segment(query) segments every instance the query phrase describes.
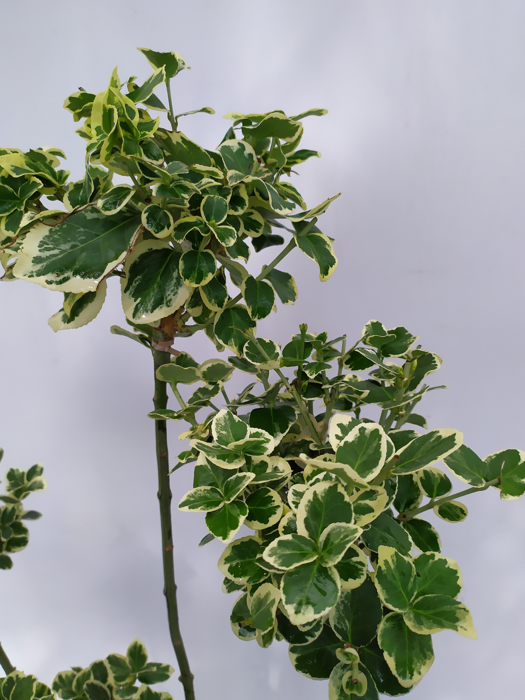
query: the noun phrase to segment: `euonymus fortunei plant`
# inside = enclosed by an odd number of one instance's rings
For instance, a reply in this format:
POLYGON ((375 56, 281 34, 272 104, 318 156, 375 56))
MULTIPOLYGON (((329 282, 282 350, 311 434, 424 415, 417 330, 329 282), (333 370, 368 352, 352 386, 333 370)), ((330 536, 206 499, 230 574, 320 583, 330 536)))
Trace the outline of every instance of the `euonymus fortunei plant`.
MULTIPOLYGON (((275 640, 288 642, 291 662, 297 671, 313 679, 329 679, 329 700, 405 695, 419 682, 433 663, 432 634, 447 629, 475 638, 470 611, 458 599, 462 583, 458 564, 442 554, 439 533, 422 515, 431 510, 446 522, 462 522, 468 509, 458 498, 493 486, 505 501, 525 494, 525 452, 511 448, 480 459, 456 429, 427 429, 426 419, 414 409, 432 387, 426 383, 442 362, 436 354, 423 349, 403 326, 387 330, 379 321, 369 321, 351 347, 345 338, 310 333, 305 323, 284 347, 257 334, 256 325, 280 303, 294 303, 298 292, 292 276, 281 268, 285 257, 296 247, 318 264, 321 280, 330 278, 337 264, 331 240, 317 228, 318 219, 335 197, 309 209, 291 180, 296 167, 318 152, 300 148, 304 117, 326 113, 318 108, 288 118, 283 112, 226 115, 233 123, 215 151, 204 149, 179 131, 179 119, 194 112, 175 114, 169 81, 188 66, 178 54, 141 49, 154 71, 141 86, 132 78, 122 84, 115 69, 106 90, 97 94, 81 90, 65 100, 87 144, 85 178, 72 183, 58 161, 65 156, 59 149, 0 149, 0 254, 5 280, 26 280, 64 294, 62 306, 49 322, 54 331, 78 328, 95 319, 103 304, 109 279, 119 277, 127 330, 114 325, 111 331, 139 342, 153 354, 155 390, 153 418, 155 427, 165 589, 169 628, 187 700, 195 698, 193 679, 179 628, 173 558, 170 474, 194 463, 194 487, 179 500, 180 510, 203 513, 208 531, 201 546, 216 538, 226 545, 218 563, 225 593, 236 592, 230 623, 237 638, 267 647, 275 640), (198 363, 183 348, 183 339, 203 330, 219 352, 228 349, 233 355, 198 363), (167 421, 186 421, 190 444, 173 467, 168 458, 167 421), (254 277, 245 266, 251 253, 277 246, 276 258, 254 277), (236 370, 251 376, 249 385, 231 399, 225 386, 236 370), (455 494, 449 476, 434 465, 441 461, 467 488, 455 494), (167 107, 153 91, 163 83, 167 91, 167 107), (169 385, 177 407, 167 409, 169 385), (166 127, 151 112, 166 113, 166 127), (238 533, 243 525, 254 534, 238 533)), ((15 669, 0 646, 0 662, 7 675, 0 682, 0 700, 60 699, 67 700, 167 700, 170 696, 149 687, 170 677, 171 666, 148 662, 145 647, 135 639, 124 656, 113 654, 85 669, 76 667, 58 674, 50 688, 15 669)), ((10 554, 27 546, 29 532, 23 523, 40 515, 23 509, 22 501, 30 492, 46 487, 38 464, 26 472, 10 469, 0 515, 0 567, 11 568, 10 554)))

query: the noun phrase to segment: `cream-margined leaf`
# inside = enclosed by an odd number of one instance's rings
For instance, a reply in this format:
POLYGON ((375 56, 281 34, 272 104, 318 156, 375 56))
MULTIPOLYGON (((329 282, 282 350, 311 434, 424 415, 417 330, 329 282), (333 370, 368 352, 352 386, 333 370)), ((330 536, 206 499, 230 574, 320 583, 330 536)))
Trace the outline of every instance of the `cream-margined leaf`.
POLYGON ((100 311, 105 300, 107 288, 106 281, 103 280, 96 291, 78 294, 68 293, 64 293, 64 304, 61 310, 55 314, 49 319, 48 324, 55 332, 68 329, 79 328, 94 320, 100 311))
POLYGON ((134 323, 152 323, 168 316, 182 306, 190 297, 191 289, 185 282, 179 270, 182 257, 166 241, 147 240, 139 243, 127 258, 124 267, 125 276, 121 280, 123 308, 127 318, 134 323))
POLYGON ((271 312, 274 306, 275 300, 275 295, 272 286, 263 280, 260 281, 250 275, 243 281, 242 292, 249 313, 252 318, 257 321, 267 317, 271 312))
POLYGON ((379 627, 378 636, 379 647, 383 650, 385 658, 390 669, 403 687, 410 688, 418 683, 431 666, 434 660, 434 653, 430 635, 422 635, 411 630, 406 624, 401 613, 392 612, 384 617, 379 627))
POLYGON ((199 287, 207 284, 213 277, 216 271, 216 260, 214 254, 208 250, 188 250, 182 254, 179 264, 180 273, 185 284, 190 287, 199 287))
POLYGON ((395 474, 405 474, 415 472, 425 467, 430 466, 436 462, 444 459, 461 446, 463 439, 463 434, 459 431, 450 429, 432 430, 426 434, 419 437, 412 441, 398 452, 399 459, 396 463, 394 471, 395 474))
POLYGON ((170 213, 166 210, 155 204, 150 204, 142 212, 141 218, 143 226, 155 236, 160 239, 165 238, 171 234, 173 227, 173 219, 170 213))

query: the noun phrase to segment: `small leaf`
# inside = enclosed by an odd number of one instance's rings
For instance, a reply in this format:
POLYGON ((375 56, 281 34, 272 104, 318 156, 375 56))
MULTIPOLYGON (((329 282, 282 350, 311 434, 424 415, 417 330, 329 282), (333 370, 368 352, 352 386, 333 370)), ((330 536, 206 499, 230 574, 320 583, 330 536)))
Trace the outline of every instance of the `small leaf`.
POLYGON ((210 251, 190 250, 183 253, 180 259, 179 267, 180 273, 186 285, 193 287, 198 287, 207 284, 215 274, 216 270, 216 260, 214 254, 210 251))
POLYGON ((447 501, 447 502, 434 506, 433 510, 436 515, 445 521, 453 523, 462 522, 468 516, 468 509, 464 504, 458 501, 447 501))
POLYGON ((275 300, 275 295, 272 287, 266 282, 260 281, 249 275, 243 282, 242 293, 245 300, 248 311, 252 319, 256 320, 260 320, 267 317, 271 312, 274 306, 275 300))
POLYGON ((297 245, 304 253, 318 264, 320 272, 320 280, 325 281, 329 279, 335 271, 337 264, 337 260, 331 243, 326 235, 318 233, 311 233, 303 236, 296 237, 297 245))

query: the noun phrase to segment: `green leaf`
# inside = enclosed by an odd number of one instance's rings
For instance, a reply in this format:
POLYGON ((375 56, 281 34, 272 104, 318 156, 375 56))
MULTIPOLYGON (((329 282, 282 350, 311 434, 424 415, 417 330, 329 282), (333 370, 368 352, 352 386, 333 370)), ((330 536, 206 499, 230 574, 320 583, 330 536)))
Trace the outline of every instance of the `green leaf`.
POLYGON ((320 557, 321 564, 325 566, 331 566, 339 563, 351 544, 358 538, 362 531, 358 526, 345 523, 333 523, 325 528, 319 541, 320 557))
POLYGON ((441 552, 441 542, 439 534, 429 522, 419 518, 412 518, 402 524, 410 536, 415 546, 422 552, 441 552))
POLYGON ((202 380, 203 381, 210 386, 212 386, 218 383, 223 383, 229 380, 233 372, 233 368, 225 361, 218 359, 211 359, 207 360, 199 366, 199 373, 202 380))
POLYGON ((404 688, 392 673, 385 659, 382 651, 377 644, 377 640, 374 640, 366 646, 359 649, 359 653, 361 661, 368 670, 377 688, 380 692, 390 696, 397 696, 404 695, 410 692, 410 688, 404 688))
POLYGON ((514 500, 520 498, 525 492, 525 452, 515 449, 509 449, 500 452, 498 456, 504 460, 501 472, 501 500, 514 500))
POLYGON ((140 639, 135 639, 129 646, 126 653, 126 657, 130 668, 133 673, 138 673, 143 669, 147 662, 148 657, 146 649, 140 639))
POLYGON ((285 272, 282 272, 274 268, 272 271, 266 274, 266 278, 270 283, 279 297, 282 303, 286 305, 295 303, 297 299, 298 295, 297 287, 294 278, 289 274, 285 272))
POLYGON ((209 443, 196 440, 191 442, 191 446, 199 450, 200 452, 205 454, 207 459, 215 465, 224 469, 236 469, 241 467, 245 464, 245 460, 244 456, 225 448, 209 444, 209 443))
POLYGON ((406 474, 398 477, 397 484, 397 491, 393 502, 395 507, 399 513, 404 513, 411 510, 417 509, 421 503, 423 496, 423 492, 417 475, 413 474, 406 474))
POLYGON ((139 46, 138 49, 146 58, 153 68, 160 69, 164 67, 166 79, 170 79, 174 77, 180 72, 186 68, 189 68, 180 54, 172 52, 159 52, 139 46))
POLYGON ((403 687, 409 688, 417 684, 429 669, 434 661, 434 657, 431 636, 417 634, 410 630, 405 623, 401 614, 393 612, 387 615, 383 620, 379 628, 378 637, 379 646, 383 650, 386 662, 403 687))
POLYGON ((334 567, 323 567, 317 559, 290 570, 284 574, 281 584, 282 599, 285 610, 292 623, 302 625, 315 620, 328 612, 337 601, 340 589, 340 584, 338 575, 334 567))
POLYGON ((180 163, 192 167, 196 165, 213 166, 213 162, 209 154, 201 147, 192 141, 183 132, 167 132, 160 128, 156 134, 159 143, 166 155, 166 161, 170 163, 174 161, 177 162, 177 170, 180 163))
POLYGON ((289 644, 294 645, 307 645, 319 637, 324 627, 322 618, 318 619, 312 626, 300 627, 294 626, 282 611, 278 608, 277 613, 278 631, 289 644))
POLYGON ((417 586, 418 588, 417 597, 433 594, 446 595, 456 599, 462 589, 462 579, 461 572, 457 563, 453 560, 435 553, 424 553, 415 558, 414 562, 417 572, 417 586))
POLYGON ((254 409, 250 414, 249 421, 250 427, 257 428, 264 430, 278 441, 287 433, 296 420, 297 416, 295 409, 290 406, 280 406, 276 408, 271 407, 254 409))
MULTIPOLYGON (((107 658, 107 663, 108 663, 115 682, 119 684, 135 683, 135 676, 128 662, 127 658, 119 654, 110 654, 107 658)), ((67 676, 65 675, 72 672, 64 672, 56 677, 53 686, 54 690, 55 683, 60 675, 67 676)), ((72 694, 68 698, 64 698, 64 700, 75 697, 74 691, 71 689, 72 694)), ((72 679, 69 683, 70 688, 72 684, 72 679)), ((67 682, 61 685, 66 686, 67 682)), ((75 674, 73 673, 73 680, 75 674)))
POLYGON ((141 220, 144 227, 158 238, 166 238, 172 233, 173 227, 173 220, 171 214, 156 204, 150 204, 142 211, 141 220))
POLYGON ((214 440, 224 447, 228 447, 233 442, 245 439, 248 435, 249 429, 246 423, 229 411, 222 409, 214 418, 212 424, 212 431, 214 440))
POLYGON ((139 243, 125 261, 124 269, 125 277, 121 278, 122 298, 122 305, 127 318, 133 323, 153 323, 172 314, 188 300, 192 290, 185 284, 179 270, 181 256, 165 241, 147 240, 139 243))
POLYGON ((249 275, 243 282, 242 289, 242 293, 245 300, 248 311, 252 319, 257 321, 267 317, 271 312, 275 303, 275 296, 274 291, 271 285, 264 281, 260 281, 249 275))
POLYGON ((254 178, 252 181, 256 188, 257 194, 268 207, 274 212, 281 216, 286 216, 296 209, 295 203, 291 203, 285 200, 273 186, 269 183, 260 179, 254 178))
MULTIPOLYGON (((52 689, 64 700, 71 700, 77 695, 73 689, 73 684, 76 674, 74 671, 64 671, 57 674, 54 679, 52 685, 52 689)), ((132 672, 123 656, 125 663, 128 669, 128 675, 132 672)), ((108 661, 109 663, 109 656, 108 661)))
POLYGON ((273 526, 280 520, 283 510, 283 503, 277 492, 270 488, 266 487, 261 487, 246 498, 246 504, 249 510, 245 523, 249 527, 255 530, 261 530, 273 526))
POLYGON ((257 161, 257 157, 252 147, 247 142, 240 140, 232 139, 223 142, 217 149, 220 152, 228 172, 228 180, 231 184, 242 181, 245 177, 253 174, 254 167, 257 161))
POLYGON ((217 510, 210 512, 206 515, 206 524, 211 533, 216 537, 225 543, 229 543, 233 539, 245 520, 248 513, 248 509, 245 503, 239 499, 232 502, 225 504, 217 510))
POLYGON ((336 453, 335 461, 349 465, 360 476, 368 481, 378 475, 385 463, 387 451, 387 437, 382 427, 376 423, 363 423, 355 426, 347 436, 343 438, 338 447, 336 453))
POLYGON ((214 255, 211 251, 205 250, 188 250, 182 254, 179 264, 180 273, 186 285, 193 287, 197 287, 205 285, 212 279, 216 271, 216 260, 214 255))
POLYGON ((109 689, 102 683, 98 681, 92 680, 88 680, 84 685, 84 694, 87 696, 88 700, 111 700, 111 695, 109 689))
POLYGON ((297 516, 298 534, 311 538, 317 544, 325 528, 334 523, 346 523, 353 524, 353 509, 349 498, 342 486, 338 483, 320 482, 308 488, 299 505, 297 516))
POLYGON ((389 609, 399 612, 406 612, 417 592, 416 571, 411 559, 402 555, 393 547, 380 546, 378 551, 379 559, 376 573, 375 582, 381 600, 389 609))
POLYGON ((257 338, 257 340, 249 339, 244 347, 244 352, 247 359, 261 369, 271 369, 279 367, 280 349, 278 344, 271 340, 261 338, 257 338))
POLYGON ((462 522, 467 517, 468 513, 467 505, 466 507, 462 502, 452 500, 438 505, 434 506, 433 510, 436 515, 443 520, 452 523, 462 522))
POLYGON ((237 305, 226 309, 217 316, 214 327, 214 333, 224 346, 230 348, 240 359, 242 356, 242 352, 247 340, 245 333, 250 329, 255 328, 256 324, 250 317, 247 310, 244 306, 237 305))
POLYGON ((218 562, 218 567, 225 576, 239 584, 245 584, 252 585, 264 579, 268 574, 258 564, 256 560, 260 553, 262 548, 260 541, 256 537, 250 536, 239 539, 228 545, 222 554, 218 562))
POLYGON ((355 521, 358 526, 363 527, 371 522, 387 507, 388 499, 388 494, 384 488, 378 486, 363 490, 352 496, 352 501, 354 512, 355 521))
POLYGON ((252 619, 252 626, 262 632, 266 632, 274 626, 277 608, 281 595, 279 589, 274 586, 270 583, 263 583, 255 592, 248 603, 252 619))
POLYGON ((221 507, 225 500, 223 494, 216 488, 208 486, 201 486, 191 490, 185 494, 178 505, 178 509, 185 512, 208 512, 217 510, 221 507))
POLYGON ((64 305, 62 309, 51 317, 48 321, 49 326, 56 332, 62 330, 79 328, 84 326, 96 318, 102 307, 106 297, 107 285, 104 279, 99 285, 97 291, 80 294, 65 293, 64 298, 64 305), (64 310, 67 306, 67 312, 64 310))
MULTIPOLYGON (((242 223, 242 230, 244 234, 253 238, 257 238, 262 236, 265 226, 265 222, 262 216, 257 210, 250 209, 239 216, 242 223)), ((285 240, 280 237, 280 241, 278 245, 282 244, 285 240)))
POLYGON ((335 566, 340 578, 341 586, 342 590, 352 590, 361 586, 365 580, 367 575, 368 563, 366 556, 358 546, 352 545, 347 550, 339 562, 335 566))
POLYGON ((136 88, 129 93, 128 93, 127 97, 136 103, 145 103, 143 102, 152 96, 154 89, 165 80, 166 74, 164 66, 162 65, 144 82, 142 86, 136 88))
POLYGON ((187 367, 181 366, 175 361, 171 361, 171 362, 161 366, 157 369, 156 374, 157 379, 173 384, 190 384, 194 383, 200 379, 199 370, 192 367, 187 367))
POLYGON ((319 216, 327 210, 332 201, 338 198, 342 194, 340 193, 333 197, 329 198, 320 204, 310 210, 301 212, 303 213, 295 214, 287 217, 291 222, 295 223, 304 221, 308 219, 319 216))
POLYGON ((264 117, 259 123, 253 126, 247 126, 243 125, 243 132, 246 138, 249 136, 251 141, 255 143, 260 139, 271 137, 280 139, 286 142, 294 142, 303 131, 303 126, 298 122, 288 117, 284 114, 280 112, 272 112, 264 117))
POLYGON ((203 219, 209 224, 221 224, 226 218, 228 211, 228 204, 227 200, 220 196, 216 195, 207 195, 202 200, 200 209, 203 219))
POLYGON ((320 280, 325 281, 329 279, 335 271, 337 264, 337 260, 331 243, 328 237, 320 233, 310 233, 303 236, 296 236, 297 245, 304 253, 318 264, 320 272, 320 280))
POLYGON ((450 596, 434 594, 419 597, 412 604, 404 617, 407 626, 414 632, 420 635, 429 635, 447 629, 457 632, 461 635, 473 639, 477 638, 470 611, 462 604, 450 596))
POLYGON ((382 620, 383 612, 381 602, 371 578, 367 577, 362 584, 354 590, 342 590, 336 605, 330 612, 329 619, 333 630, 343 642, 359 647, 366 645, 376 636, 378 626, 382 620))
POLYGON ((388 330, 388 340, 381 345, 381 351, 384 357, 399 357, 405 354, 417 339, 417 337, 412 335, 403 327, 396 327, 396 328, 388 330))
POLYGON ((109 216, 115 214, 124 208, 124 207, 131 199, 135 192, 134 188, 129 185, 119 185, 114 187, 100 197, 96 204, 97 208, 104 214, 109 216))
POLYGON ((228 478, 224 483, 223 488, 224 500, 228 503, 232 501, 240 495, 245 489, 249 483, 253 481, 255 474, 248 472, 241 472, 243 473, 236 474, 228 478))
POLYGON ((440 470, 436 468, 423 469, 418 475, 419 482, 426 496, 431 499, 434 499, 442 497, 448 494, 452 489, 452 484, 449 478, 440 470))
POLYGON ((263 559, 273 566, 278 569, 287 570, 315 560, 318 556, 316 545, 310 538, 295 534, 289 534, 277 538, 263 551, 263 559))
MULTIPOLYGON (((175 670, 170 666, 166 664, 148 663, 138 675, 139 682, 147 684, 153 684, 167 681, 175 670)), ((156 693, 149 688, 145 690, 150 694, 153 694, 146 700, 162 700, 159 693, 156 693)), ((142 699, 143 695, 138 696, 142 699)))
POLYGON ((124 211, 112 216, 105 216, 95 208, 91 207, 72 214, 62 223, 52 227, 39 223, 27 234, 13 272, 16 277, 34 282, 44 287, 58 291, 77 293, 95 291, 103 278, 123 261, 138 232, 140 225, 140 215, 124 211))
POLYGON ((327 679, 338 662, 336 655, 336 650, 341 647, 341 642, 328 625, 325 625, 322 632, 313 642, 303 645, 292 645, 289 650, 290 659, 296 671, 310 678, 317 680, 327 679))
POLYGON ((215 275, 206 285, 200 287, 200 294, 207 308, 213 311, 220 312, 225 308, 229 298, 226 286, 219 281, 215 275))
POLYGON ((380 546, 392 547, 398 550, 402 555, 406 556, 410 554, 412 547, 412 543, 409 536, 398 522, 385 512, 382 512, 371 524, 368 529, 363 532, 362 536, 362 540, 371 551, 378 552, 380 546))
POLYGON ((434 430, 424 435, 418 437, 403 448, 398 453, 399 459, 394 470, 393 474, 405 474, 414 472, 429 466, 453 453, 462 444, 463 434, 457 430, 447 429, 434 430))
POLYGON ((487 471, 487 467, 485 463, 478 455, 465 445, 462 445, 451 454, 445 457, 443 460, 447 466, 458 479, 471 486, 478 487, 482 487, 486 484, 487 471))
POLYGON ((247 623, 251 616, 248 605, 248 595, 245 593, 238 598, 233 607, 230 618, 232 630, 236 636, 245 641, 249 641, 256 638, 257 634, 257 630, 251 625, 247 623))
POLYGON ((288 479, 291 475, 291 469, 289 463, 283 458, 276 456, 268 457, 265 456, 261 457, 252 457, 250 469, 255 475, 253 483, 262 483, 284 479, 288 479))

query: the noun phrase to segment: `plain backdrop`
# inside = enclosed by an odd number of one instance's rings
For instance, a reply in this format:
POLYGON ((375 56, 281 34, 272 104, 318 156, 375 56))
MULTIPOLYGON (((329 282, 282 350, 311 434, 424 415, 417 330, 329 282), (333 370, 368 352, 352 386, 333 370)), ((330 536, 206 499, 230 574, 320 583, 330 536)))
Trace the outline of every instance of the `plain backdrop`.
MULTIPOLYGON (((420 406, 431 427, 462 429, 467 444, 482 456, 507 447, 525 448, 523 398, 525 373, 524 246, 525 104, 525 5, 519 0, 324 0, 205 0, 1 1, 2 40, 0 44, 1 145, 23 149, 52 145, 65 149, 73 179, 83 175, 84 143, 62 101, 80 86, 95 93, 105 89, 112 69, 118 64, 121 78, 149 76, 149 66, 135 46, 179 52, 191 67, 173 83, 177 112, 211 105, 217 114, 184 118, 180 126, 192 139, 214 149, 228 126, 223 114, 281 109, 291 115, 312 107, 328 108, 327 117, 306 119, 303 147, 318 149, 323 157, 302 165, 296 184, 311 206, 340 191, 344 193, 321 219, 322 230, 334 238, 340 266, 330 281, 321 284, 315 264, 295 250, 286 267, 296 276, 300 300, 259 325, 260 334, 282 342, 305 320, 313 331, 358 338, 365 321, 377 317, 388 327, 404 325, 445 362, 435 381, 451 390, 432 393, 420 406)), ((0 640, 16 666, 50 683, 56 672, 119 652, 138 636, 146 643, 151 659, 176 664, 168 639, 162 584, 152 422, 147 417, 153 393, 151 359, 142 347, 109 333, 110 324, 125 324, 115 279, 100 317, 83 329, 53 334, 46 320, 61 307, 61 296, 25 282, 0 284, 1 334, 1 443, 6 454, 1 470, 43 462, 50 489, 29 499, 45 516, 30 526, 31 541, 10 572, 2 572, 0 640)), ((479 637, 476 642, 447 631, 435 636, 435 665, 410 697, 416 700, 519 699, 525 682, 525 501, 500 502, 495 491, 468 497, 469 518, 458 526, 439 522, 444 554, 459 560, 465 578, 461 599, 471 608, 479 637)), ((237 639, 230 630, 229 613, 235 597, 223 595, 217 563, 222 545, 196 546, 206 530, 201 516, 174 511, 176 568, 183 630, 200 700, 326 699, 328 685, 299 676, 289 664, 285 642, 265 650, 237 639)), ((174 502, 191 486, 191 467, 173 477, 174 502)), ((183 346, 201 360, 216 353, 203 337, 183 346)), ((166 687, 178 700, 184 696, 175 674, 166 687)), ((172 456, 181 448, 175 423, 171 427, 172 456)))

